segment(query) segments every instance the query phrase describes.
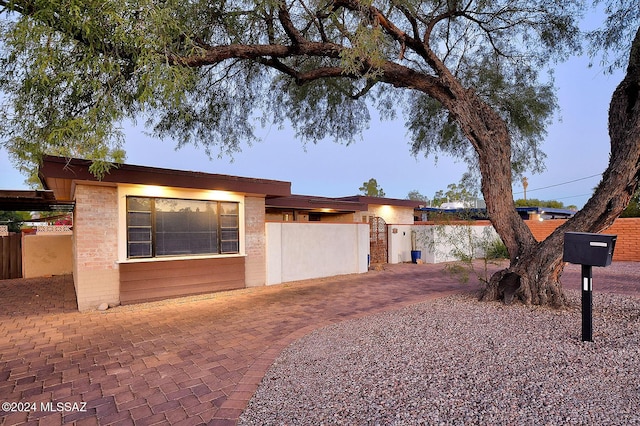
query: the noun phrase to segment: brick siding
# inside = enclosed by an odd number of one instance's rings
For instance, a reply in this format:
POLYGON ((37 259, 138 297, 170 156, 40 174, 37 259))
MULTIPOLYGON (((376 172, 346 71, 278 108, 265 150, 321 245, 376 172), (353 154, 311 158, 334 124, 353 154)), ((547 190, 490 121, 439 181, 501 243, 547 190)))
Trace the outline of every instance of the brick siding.
MULTIPOLYGON (((618 218, 610 228, 606 229, 603 233, 617 235, 617 239, 613 259, 615 261, 640 261, 640 218, 618 218)), ((548 220, 544 221, 525 221, 538 241, 542 240, 552 233, 554 230, 565 222, 564 220, 548 220)))
POLYGON ((266 282, 266 245, 265 222, 265 199, 257 197, 245 197, 245 251, 246 255, 245 270, 245 281, 247 287, 263 286, 266 282))
POLYGON ((77 184, 75 192, 76 207, 74 215, 74 239, 73 243, 75 256, 74 275, 79 311, 95 308, 102 303, 119 303, 119 275, 117 261, 117 239, 118 217, 117 188, 106 186, 97 186, 77 184))

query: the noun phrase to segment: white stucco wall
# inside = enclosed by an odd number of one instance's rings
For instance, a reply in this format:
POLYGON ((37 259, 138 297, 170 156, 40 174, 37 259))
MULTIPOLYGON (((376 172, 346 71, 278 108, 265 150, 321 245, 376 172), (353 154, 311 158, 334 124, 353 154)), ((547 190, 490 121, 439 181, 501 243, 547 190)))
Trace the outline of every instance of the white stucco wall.
POLYGON ((269 285, 292 281, 355 273, 363 273, 368 270, 367 259, 369 252, 369 224, 306 223, 291 222, 289 223, 266 223, 267 249, 267 284, 269 285))
POLYGON ((412 225, 388 225, 388 262, 392 264, 410 262, 411 260, 411 251, 412 247, 411 238, 411 234, 413 227, 412 225))
POLYGON ((483 240, 488 241, 498 240, 499 236, 492 226, 452 225, 417 225, 412 227, 416 234, 417 249, 422 251, 421 258, 426 263, 437 263, 454 261, 459 259, 452 253, 456 250, 460 250, 469 255, 473 255, 474 258, 480 258, 485 255, 484 251, 477 243, 483 240), (472 249, 474 243, 476 244, 472 249))

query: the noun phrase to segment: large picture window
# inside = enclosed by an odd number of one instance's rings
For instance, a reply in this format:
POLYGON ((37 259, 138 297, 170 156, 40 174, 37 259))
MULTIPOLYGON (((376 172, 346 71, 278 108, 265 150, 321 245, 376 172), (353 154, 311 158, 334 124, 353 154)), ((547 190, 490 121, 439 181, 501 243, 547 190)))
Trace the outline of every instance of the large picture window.
POLYGON ((143 258, 169 256, 239 253, 239 204, 235 202, 227 202, 158 198, 130 196, 127 200, 127 258, 143 258))

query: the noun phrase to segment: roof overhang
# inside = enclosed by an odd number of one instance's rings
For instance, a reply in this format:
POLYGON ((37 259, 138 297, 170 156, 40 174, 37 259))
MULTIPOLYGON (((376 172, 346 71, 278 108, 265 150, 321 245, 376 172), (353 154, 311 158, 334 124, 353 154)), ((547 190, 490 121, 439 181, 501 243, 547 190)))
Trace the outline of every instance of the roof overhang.
POLYGON ((75 159, 69 159, 61 157, 45 156, 39 170, 39 177, 45 188, 53 191, 58 200, 71 200, 74 183, 81 181, 107 185, 124 184, 134 184, 208 190, 219 190, 246 194, 268 196, 289 196, 291 192, 291 182, 235 176, 149 167, 125 164, 117 164, 99 181, 89 170, 91 160, 75 159))
POLYGON ((356 196, 340 197, 335 200, 349 201, 361 203, 369 205, 386 205, 398 207, 419 208, 423 202, 414 200, 402 199, 389 198, 383 197, 375 197, 359 195, 354 195, 356 196))
POLYGON ((334 198, 298 195, 294 195, 283 197, 268 198, 266 201, 266 208, 290 209, 324 212, 328 210, 336 212, 348 212, 367 211, 368 208, 366 204, 353 201, 348 201, 334 198))
POLYGON ((72 211, 75 203, 68 201, 61 201, 56 199, 53 191, 47 190, 0 190, 0 211, 7 211, 72 211))

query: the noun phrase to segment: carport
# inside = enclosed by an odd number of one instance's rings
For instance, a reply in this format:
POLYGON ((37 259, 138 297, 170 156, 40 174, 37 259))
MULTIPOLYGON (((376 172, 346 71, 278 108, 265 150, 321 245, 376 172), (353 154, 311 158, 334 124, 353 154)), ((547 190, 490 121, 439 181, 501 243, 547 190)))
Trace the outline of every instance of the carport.
MULTIPOLYGON (((45 190, 0 190, 0 211, 25 211, 29 212, 38 211, 49 211, 70 212, 74 210, 74 203, 71 201, 62 201, 56 200, 53 191, 45 190)), ((0 279, 9 279, 22 277, 22 234, 11 234, 6 235, 0 234, 0 279)))

